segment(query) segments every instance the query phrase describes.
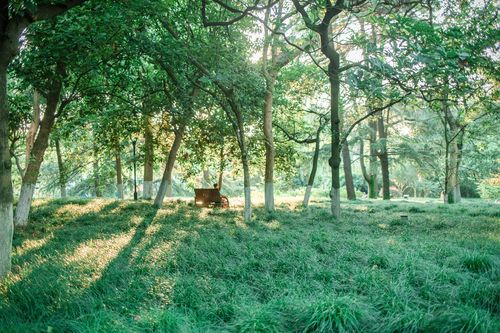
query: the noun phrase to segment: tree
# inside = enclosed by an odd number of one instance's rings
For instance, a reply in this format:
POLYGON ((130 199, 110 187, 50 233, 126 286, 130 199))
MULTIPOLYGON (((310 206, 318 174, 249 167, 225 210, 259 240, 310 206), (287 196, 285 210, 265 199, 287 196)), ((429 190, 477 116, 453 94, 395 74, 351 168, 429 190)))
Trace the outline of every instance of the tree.
POLYGON ((9 1, 2 1, 0 7, 0 32, 3 37, 0 43, 0 236, 0 278, 6 277, 11 267, 11 253, 13 229, 13 194, 11 178, 12 163, 9 148, 8 130, 9 120, 9 112, 7 102, 7 72, 9 65, 18 52, 21 34, 25 28, 34 22, 47 19, 61 14, 75 6, 85 2, 85 0, 69 0, 55 4, 44 2, 40 2, 33 6, 27 7, 24 1, 13 12, 9 12, 10 10, 9 1))

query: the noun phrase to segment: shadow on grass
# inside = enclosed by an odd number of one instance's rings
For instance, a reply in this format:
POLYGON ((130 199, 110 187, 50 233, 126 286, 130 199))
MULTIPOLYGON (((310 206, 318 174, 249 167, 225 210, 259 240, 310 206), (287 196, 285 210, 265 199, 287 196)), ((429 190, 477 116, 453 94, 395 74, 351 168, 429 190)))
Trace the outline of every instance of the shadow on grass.
MULTIPOLYGON (((383 205, 374 204, 369 207, 363 202, 352 204, 356 209, 346 210, 342 221, 334 221, 326 208, 314 206, 307 210, 296 210, 286 206, 269 215, 262 209, 254 209, 254 221, 244 224, 240 210, 199 209, 182 204, 166 204, 164 209, 157 210, 144 203, 120 202, 101 202, 99 209, 71 218, 72 205, 49 203, 34 209, 34 224, 19 236, 19 243, 43 239, 32 232, 40 232, 43 224, 50 235, 43 245, 15 255, 17 269, 16 278, 0 290, 0 331, 47 331, 50 325, 55 331, 96 332, 179 331, 180 327, 189 326, 208 329, 255 327, 254 319, 261 322, 268 331, 291 331, 275 325, 285 315, 295 320, 298 313, 308 309, 307 303, 318 295, 331 296, 334 292, 356 296, 371 304, 390 304, 395 300, 406 300, 426 282, 429 264, 437 260, 435 248, 443 248, 442 229, 432 238, 420 224, 426 217, 424 213, 415 212, 416 224, 390 226, 383 230, 378 225, 389 216, 396 216, 414 206, 397 206, 386 210, 383 205), (403 284, 402 294, 393 296, 381 288, 395 281, 403 284), (431 244, 425 249, 420 239, 431 244)), ((484 280, 489 276, 482 271, 494 265, 487 257, 468 255, 466 263, 472 273, 450 266, 453 272, 473 281, 469 274, 480 274, 484 280)), ((439 281, 435 284, 444 292, 439 301, 454 301, 454 285, 439 281)), ((491 298, 486 279, 484 300, 478 298, 478 308, 490 309, 491 298)), ((467 300, 475 290, 471 281, 471 291, 463 292, 467 300)), ((401 309, 389 307, 388 313, 401 314, 401 309)), ((456 243, 446 253, 455 252, 462 244, 456 243)), ((292 324, 286 328, 297 327, 304 330, 304 323, 292 324)))

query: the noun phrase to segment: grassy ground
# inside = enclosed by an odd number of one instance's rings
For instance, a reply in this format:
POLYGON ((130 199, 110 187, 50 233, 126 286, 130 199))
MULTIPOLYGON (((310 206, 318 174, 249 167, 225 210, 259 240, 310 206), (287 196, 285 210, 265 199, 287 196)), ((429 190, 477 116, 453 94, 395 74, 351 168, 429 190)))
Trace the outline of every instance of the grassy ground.
POLYGON ((342 222, 333 221, 323 203, 317 203, 308 210, 297 209, 298 201, 280 205, 276 213, 269 215, 256 208, 254 222, 243 224, 240 210, 216 210, 196 209, 183 202, 167 204, 164 209, 155 210, 149 204, 103 200, 79 201, 39 201, 35 203, 29 229, 16 232, 14 243, 13 274, 0 285, 0 332, 365 332, 500 332, 500 206, 478 202, 449 206, 433 203, 392 203, 361 201, 345 205, 342 222), (409 214, 409 222, 400 222, 400 214, 409 214))

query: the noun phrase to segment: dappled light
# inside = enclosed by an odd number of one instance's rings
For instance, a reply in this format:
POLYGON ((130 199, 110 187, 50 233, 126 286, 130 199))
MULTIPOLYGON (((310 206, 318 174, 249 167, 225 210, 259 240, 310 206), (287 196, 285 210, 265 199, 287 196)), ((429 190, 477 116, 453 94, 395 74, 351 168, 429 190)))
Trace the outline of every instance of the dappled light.
POLYGON ((500 233, 499 215, 495 206, 482 203, 468 203, 469 214, 484 214, 480 217, 462 217, 460 209, 439 209, 439 204, 427 204, 422 207, 400 203, 350 203, 343 222, 331 223, 326 207, 313 205, 306 211, 297 208, 294 202, 270 215, 263 214, 262 208, 255 211, 257 217, 250 223, 243 223, 237 210, 192 208, 183 203, 169 204, 158 211, 142 203, 101 200, 88 202, 72 220, 62 213, 66 204, 59 201, 48 201, 34 206, 33 217, 46 217, 46 232, 54 236, 40 239, 32 234, 43 222, 35 223, 16 237, 13 273, 1 287, 0 327, 16 321, 26 330, 45 329, 48 325, 63 331, 75 329, 76 322, 55 320, 56 317, 78 317, 81 324, 102 331, 115 327, 146 331, 161 324, 167 316, 179 328, 188 325, 195 327, 201 322, 215 330, 228 326, 246 327, 257 321, 293 330, 302 330, 315 325, 319 311, 351 311, 355 325, 380 330, 388 325, 394 330, 423 329, 432 323, 429 316, 456 316, 463 318, 474 316, 481 327, 495 325, 494 313, 498 312, 497 294, 494 287, 500 265, 498 258, 498 239, 490 237, 500 233), (31 320, 19 320, 20 310, 25 307, 31 308, 31 320), (428 219, 420 210, 435 210, 437 219, 428 219), (409 215, 408 221, 402 223, 398 218, 403 212, 409 215), (449 308, 438 308, 441 303, 454 304, 449 308), (434 310, 429 310, 427 303, 439 306, 434 310), (95 219, 95 212, 101 212, 100 218, 95 219), (450 284, 450 279, 461 283, 450 284), (283 318, 294 318, 291 323, 283 318))
POLYGON ((9 0, 0 2, 0 333, 115 332, 368 333, 479 333, 500 332, 500 142, 498 1, 302 0, 9 0))

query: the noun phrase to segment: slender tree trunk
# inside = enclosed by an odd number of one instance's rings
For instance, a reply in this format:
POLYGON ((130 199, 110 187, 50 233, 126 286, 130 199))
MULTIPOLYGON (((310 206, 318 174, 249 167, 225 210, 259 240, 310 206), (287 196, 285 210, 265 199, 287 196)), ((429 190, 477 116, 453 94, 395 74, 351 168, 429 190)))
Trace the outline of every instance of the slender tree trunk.
POLYGON ((444 115, 443 122, 444 129, 445 149, 445 179, 444 190, 445 194, 443 199, 445 204, 451 204, 455 203, 455 189, 456 183, 455 172, 454 168, 456 164, 456 144, 455 140, 450 140, 450 135, 453 135, 453 120, 452 122, 448 101, 448 88, 449 90, 448 82, 446 82, 444 92, 443 91, 442 107, 444 115))
POLYGON ((382 175, 383 195, 383 200, 390 200, 390 185, 389 168, 389 164, 387 148, 387 132, 385 129, 385 127, 383 115, 380 115, 378 119, 378 125, 379 139, 380 151, 378 155, 380 162, 382 175))
POLYGON ((94 140, 93 147, 93 168, 94 188, 94 196, 98 198, 103 196, 102 195, 100 187, 100 182, 99 169, 100 169, 99 165, 99 161, 98 150, 96 142, 94 140))
POLYGON ((274 188, 273 184, 275 151, 272 127, 272 119, 273 97, 274 88, 276 79, 274 73, 270 73, 266 79, 266 90, 264 102, 264 132, 266 156, 265 171, 265 208, 268 213, 274 211, 274 188))
POLYGON ((173 193, 172 188, 172 174, 176 159, 178 151, 181 145, 185 129, 190 119, 194 114, 192 107, 194 100, 199 92, 199 87, 194 87, 191 92, 190 100, 186 105, 185 111, 188 113, 185 119, 184 119, 178 124, 178 128, 174 132, 174 141, 169 152, 166 165, 158 191, 154 201, 154 206, 158 208, 162 207, 165 196, 172 197, 173 193))
POLYGON ((244 183, 244 199, 245 203, 244 208, 244 220, 248 222, 251 220, 252 215, 251 192, 250 172, 249 167, 249 161, 248 154, 244 132, 244 124, 243 115, 241 111, 235 101, 231 91, 225 91, 226 96, 229 96, 228 101, 233 112, 236 118, 236 126, 235 130, 238 142, 240 148, 243 171, 244 183))
POLYGON ((153 173, 154 155, 153 134, 152 134, 150 117, 148 115, 145 119, 144 127, 145 147, 144 173, 143 192, 143 199, 149 200, 152 198, 152 194, 153 188, 152 189, 153 179, 153 173))
POLYGON ((349 148, 347 140, 343 145, 342 150, 342 156, 345 179, 345 182, 348 200, 356 200, 356 195, 354 185, 353 177, 351 167, 351 161, 349 148))
POLYGON ((56 139, 55 142, 56 152, 58 165, 59 175, 59 180, 60 192, 61 198, 65 198, 67 197, 66 186, 67 181, 67 177, 64 164, 63 161, 61 148, 59 139, 56 139))
POLYGON ((458 165, 459 163, 458 158, 459 154, 457 144, 455 140, 448 145, 450 146, 449 151, 448 181, 447 198, 449 204, 457 203, 457 187, 459 187, 457 171, 458 171, 458 165))
POLYGON ((378 198, 377 174, 377 152, 376 148, 377 134, 377 121, 370 121, 369 123, 370 133, 370 137, 369 141, 370 145, 369 168, 369 178, 368 182, 369 192, 369 198, 374 199, 378 198))
POLYGON ((25 164, 25 170, 28 165, 36 135, 38 131, 40 122, 40 96, 39 92, 35 88, 33 99, 33 118, 30 124, 26 140, 25 164))
POLYGON ((174 141, 170 149, 160 186, 155 199, 154 202, 155 207, 160 208, 162 207, 165 196, 172 197, 172 174, 176 159, 178 151, 181 145, 185 128, 185 125, 181 125, 179 129, 175 133, 174 141))
POLYGON ((40 128, 33 145, 28 163, 25 169, 25 173, 23 177, 20 195, 18 203, 16 207, 14 218, 16 226, 25 227, 28 223, 28 218, 33 196, 39 173, 41 164, 43 161, 45 152, 48 146, 50 133, 55 122, 56 112, 58 106, 62 85, 61 77, 64 75, 65 70, 64 65, 59 63, 56 70, 57 77, 54 79, 52 87, 47 96, 47 106, 42 120, 40 124, 40 128))
MULTIPOLYGON (((4 64, 4 59, 0 59, 0 279, 5 277, 10 271, 11 267, 11 258, 13 229, 13 192, 11 178, 11 171, 12 165, 8 142, 9 140, 8 134, 9 114, 7 103, 7 67, 8 61, 4 64)), ((5 57, 3 44, 1 44, 0 57, 5 57)))
POLYGON ((308 207, 309 202, 312 191, 317 170, 319 157, 320 147, 320 131, 318 131, 316 137, 315 145, 312 163, 312 166, 307 185, 303 201, 303 205, 304 207, 308 207))
POLYGON ((121 152, 121 147, 119 142, 117 142, 115 146, 116 146, 115 151, 116 156, 115 157, 116 180, 117 192, 117 198, 120 199, 124 199, 123 178, 122 173, 121 152))
POLYGON ((368 184, 370 178, 366 168, 366 166, 364 158, 365 157, 364 152, 364 142, 363 138, 360 138, 359 141, 359 156, 360 166, 364 180, 368 184))
POLYGON ((218 187, 220 191, 222 189, 223 181, 223 177, 225 165, 224 146, 224 144, 221 145, 220 156, 219 174, 218 179, 218 187))
POLYGON ((464 132, 462 131, 457 135, 456 139, 457 147, 457 153, 455 169, 456 180, 455 191, 455 201, 458 203, 462 202, 461 201, 460 180, 460 166, 462 158, 464 132))

